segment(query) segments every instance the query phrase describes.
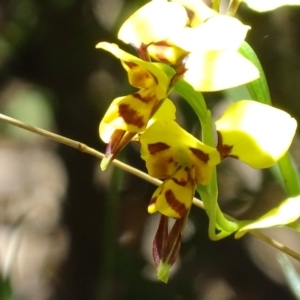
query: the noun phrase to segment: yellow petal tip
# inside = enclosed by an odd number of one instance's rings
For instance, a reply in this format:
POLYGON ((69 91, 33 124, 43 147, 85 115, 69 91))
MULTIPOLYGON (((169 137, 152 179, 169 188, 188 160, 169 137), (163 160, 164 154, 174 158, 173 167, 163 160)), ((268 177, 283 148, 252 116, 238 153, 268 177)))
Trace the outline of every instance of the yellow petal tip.
POLYGON ((148 206, 148 212, 149 214, 153 214, 153 213, 157 212, 157 211, 155 203, 151 204, 148 206))

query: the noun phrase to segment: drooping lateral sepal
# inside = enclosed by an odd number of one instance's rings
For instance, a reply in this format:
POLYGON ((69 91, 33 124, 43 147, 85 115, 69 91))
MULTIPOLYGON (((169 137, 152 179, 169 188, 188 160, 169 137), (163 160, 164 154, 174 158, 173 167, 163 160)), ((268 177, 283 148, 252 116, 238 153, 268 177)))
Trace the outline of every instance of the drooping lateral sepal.
POLYGON ((183 227, 185 218, 177 219, 174 224, 170 232, 168 232, 168 228, 169 218, 163 215, 161 215, 158 229, 153 242, 153 257, 154 261, 157 271, 158 279, 166 283, 167 283, 169 276, 169 271, 171 267, 177 259, 179 255, 181 244, 181 234, 183 227))

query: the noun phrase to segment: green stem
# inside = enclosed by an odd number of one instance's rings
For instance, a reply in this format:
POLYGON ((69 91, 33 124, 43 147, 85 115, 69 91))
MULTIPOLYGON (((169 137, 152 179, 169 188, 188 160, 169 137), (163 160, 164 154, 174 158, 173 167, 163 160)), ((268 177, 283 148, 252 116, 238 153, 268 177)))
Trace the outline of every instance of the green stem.
POLYGON ((246 86, 252 98, 252 99, 265 104, 272 105, 271 98, 267 81, 261 64, 255 52, 251 46, 246 42, 244 42, 240 48, 239 51, 242 55, 252 62, 257 68, 259 71, 260 77, 257 79, 253 81, 246 84, 246 86))
POLYGON ((294 163, 290 154, 286 153, 281 159, 278 163, 278 164, 284 184, 287 192, 290 197, 294 197, 300 194, 300 182, 299 173, 294 163))
POLYGON ((238 9, 240 4, 241 4, 242 0, 231 0, 226 14, 230 16, 234 16, 236 13, 238 9))
MULTIPOLYGON (((226 219, 219 206, 218 201, 218 193, 217 174, 215 169, 213 173, 210 181, 207 186, 199 187, 199 191, 203 200, 205 207, 208 206, 209 210, 209 235, 212 240, 217 240, 225 237, 232 233, 240 228, 239 222, 232 222, 226 219), (216 228, 219 229, 219 233, 216 235, 216 228)), ((201 123, 202 127, 202 139, 204 143, 210 146, 214 147, 214 137, 211 117, 211 113, 208 109, 207 112, 206 121, 201 123)))
POLYGON ((212 9, 216 11, 217 12, 219 12, 220 2, 222 1, 218 0, 212 0, 212 9))
MULTIPOLYGON (((226 236, 239 229, 241 225, 240 222, 232 222, 226 219, 221 210, 218 204, 218 188, 216 171, 215 169, 209 183, 205 186, 197 186, 197 189, 203 201, 206 212, 209 217, 209 237, 213 240, 217 240, 226 236), (220 231, 216 235, 216 227, 220 231)), ((211 116, 211 112, 207 109, 205 100, 202 93, 195 91, 192 86, 183 80, 179 80, 174 87, 174 91, 180 95, 189 103, 199 119, 202 131, 202 142, 214 148, 215 146, 213 126, 211 116)))
POLYGON ((187 101, 194 111, 196 115, 197 115, 202 127, 202 124, 206 122, 207 116, 207 108, 206 103, 202 94, 198 92, 195 92, 194 88, 184 80, 183 79, 179 79, 176 83, 173 88, 173 91, 180 95, 181 97, 187 101))

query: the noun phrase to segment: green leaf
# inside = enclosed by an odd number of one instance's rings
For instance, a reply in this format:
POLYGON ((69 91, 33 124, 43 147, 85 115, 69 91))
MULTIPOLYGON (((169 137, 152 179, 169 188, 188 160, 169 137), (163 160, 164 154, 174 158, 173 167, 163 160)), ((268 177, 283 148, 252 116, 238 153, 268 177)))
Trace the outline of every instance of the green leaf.
POLYGON ((246 42, 244 42, 240 48, 239 51, 242 55, 253 63, 257 68, 259 70, 260 76, 259 78, 253 81, 246 84, 246 86, 253 100, 255 100, 259 102, 271 105, 272 104, 269 90, 266 78, 263 69, 259 60, 256 54, 250 45, 246 42))
POLYGON ((204 123, 206 123, 207 115, 207 109, 205 101, 203 97, 202 93, 195 91, 194 89, 189 83, 182 79, 179 79, 175 85, 173 89, 173 91, 180 95, 183 98, 188 102, 198 117, 202 127, 204 123))

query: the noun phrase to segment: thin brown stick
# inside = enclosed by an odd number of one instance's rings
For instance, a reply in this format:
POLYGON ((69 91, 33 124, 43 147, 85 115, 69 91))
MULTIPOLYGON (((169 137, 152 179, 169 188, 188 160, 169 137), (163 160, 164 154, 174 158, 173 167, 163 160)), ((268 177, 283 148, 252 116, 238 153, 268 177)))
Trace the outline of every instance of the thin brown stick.
MULTIPOLYGON (((0 114, 0 120, 23 129, 40 135, 57 142, 71 147, 82 152, 87 153, 100 159, 104 158, 104 154, 82 143, 62 136, 48 131, 22 122, 2 114, 0 114)), ((248 233, 263 241, 273 247, 300 261, 300 254, 296 252, 275 240, 257 230, 252 230, 248 232, 248 233)), ((152 177, 147 174, 120 161, 115 159, 112 163, 116 166, 149 182, 157 186, 158 186, 163 182, 159 180, 152 177)), ((203 209, 205 209, 202 201, 196 198, 193 198, 193 204, 203 209)), ((235 221, 235 219, 227 215, 225 215, 230 221, 235 221)))

